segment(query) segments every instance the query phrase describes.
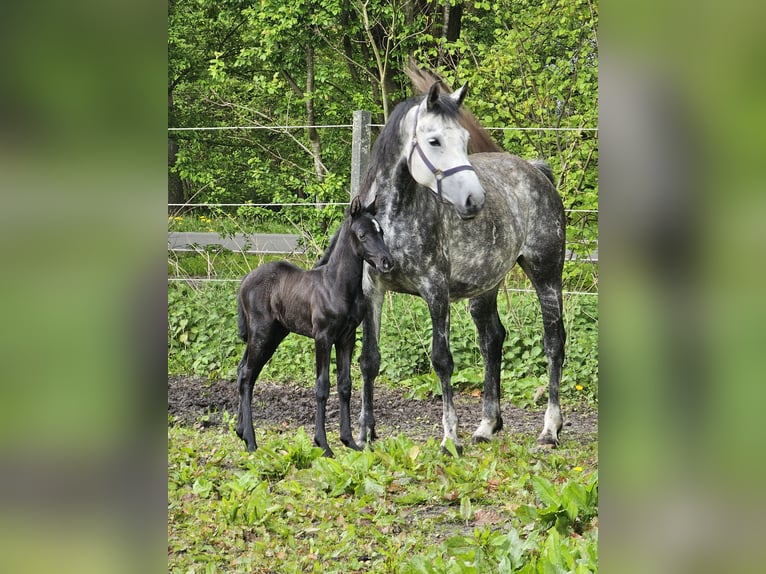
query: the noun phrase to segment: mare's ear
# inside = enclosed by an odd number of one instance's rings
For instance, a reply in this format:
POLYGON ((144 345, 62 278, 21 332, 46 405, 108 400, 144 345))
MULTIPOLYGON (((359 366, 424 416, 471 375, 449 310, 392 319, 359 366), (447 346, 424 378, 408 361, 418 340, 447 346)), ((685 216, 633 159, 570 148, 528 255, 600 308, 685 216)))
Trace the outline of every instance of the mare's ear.
POLYGON ((438 101, 440 90, 440 81, 438 81, 433 83, 431 87, 427 96, 427 110, 431 110, 436 102, 438 101))
POLYGON ((349 214, 351 217, 355 217, 359 214, 362 209, 361 199, 358 195, 352 199, 349 210, 349 214))
POLYGON ((457 90, 448 96, 455 101, 460 108, 464 100, 467 93, 467 83, 464 84, 457 90))

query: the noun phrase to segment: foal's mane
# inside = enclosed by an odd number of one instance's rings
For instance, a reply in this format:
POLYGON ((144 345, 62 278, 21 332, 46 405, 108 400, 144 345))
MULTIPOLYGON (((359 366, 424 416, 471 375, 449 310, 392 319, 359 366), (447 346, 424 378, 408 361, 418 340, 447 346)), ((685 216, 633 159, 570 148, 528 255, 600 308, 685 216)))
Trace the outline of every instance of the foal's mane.
POLYGON ((318 261, 315 263, 314 268, 317 268, 327 263, 331 257, 334 251, 340 236, 345 227, 349 226, 350 218, 347 214, 341 225, 333 235, 330 240, 328 246, 318 261))

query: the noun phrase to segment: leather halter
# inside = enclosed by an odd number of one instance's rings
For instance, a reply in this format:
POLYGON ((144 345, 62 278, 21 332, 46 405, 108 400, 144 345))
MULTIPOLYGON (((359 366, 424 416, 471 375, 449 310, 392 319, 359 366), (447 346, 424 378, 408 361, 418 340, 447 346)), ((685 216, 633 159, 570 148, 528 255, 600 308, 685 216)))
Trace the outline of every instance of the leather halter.
POLYGON ((408 158, 408 167, 412 175, 412 169, 411 164, 413 153, 417 150, 419 156, 425 165, 435 177, 437 186, 436 196, 442 200, 442 180, 456 173, 463 171, 475 171, 474 166, 467 164, 457 166, 444 170, 439 169, 434 166, 432 162, 428 159, 418 141, 417 136, 417 127, 420 110, 418 107, 415 118, 411 148, 408 158))

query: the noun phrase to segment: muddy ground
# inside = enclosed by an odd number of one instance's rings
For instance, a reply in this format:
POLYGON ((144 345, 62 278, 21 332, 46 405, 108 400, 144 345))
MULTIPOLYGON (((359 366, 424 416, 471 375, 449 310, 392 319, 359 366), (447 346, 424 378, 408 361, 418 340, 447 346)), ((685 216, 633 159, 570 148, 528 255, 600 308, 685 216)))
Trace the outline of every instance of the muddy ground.
MULTIPOLYGON (((238 407, 238 395, 235 381, 227 380, 210 381, 203 377, 191 376, 169 376, 168 381, 168 413, 173 416, 177 424, 206 427, 224 426, 223 412, 227 411, 234 417, 238 407)), ((386 388, 380 384, 375 390, 375 414, 378 437, 394 436, 402 432, 414 440, 426 440, 429 436, 440 440, 443 433, 441 424, 442 406, 440 397, 427 400, 408 399, 405 391, 386 388)), ((256 427, 287 429, 303 426, 312 435, 315 416, 314 389, 292 384, 277 384, 258 380, 253 393, 253 415, 256 427)), ((590 442, 597 440, 597 411, 593 408, 562 404, 565 421, 561 438, 590 442)), ((500 402, 504 424, 503 432, 520 433, 537 436, 542 428, 545 404, 529 409, 516 408, 507 400, 500 402)), ((468 441, 481 416, 481 397, 465 393, 457 393, 454 400, 460 423, 459 434, 461 440, 468 441)), ((327 432, 331 444, 336 443, 339 431, 337 394, 332 392, 327 407, 327 432)), ((356 422, 361 406, 360 391, 352 392, 351 411, 356 435, 356 422)))

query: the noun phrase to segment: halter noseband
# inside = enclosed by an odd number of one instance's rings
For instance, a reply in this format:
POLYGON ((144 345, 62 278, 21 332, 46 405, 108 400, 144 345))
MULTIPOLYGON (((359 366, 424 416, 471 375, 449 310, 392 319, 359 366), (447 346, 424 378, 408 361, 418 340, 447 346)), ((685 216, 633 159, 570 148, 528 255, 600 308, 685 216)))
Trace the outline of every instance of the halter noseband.
POLYGON ((411 148, 408 158, 408 168, 412 174, 411 162, 413 153, 417 150, 419 156, 425 165, 435 177, 437 186, 437 190, 436 195, 441 201, 442 197, 442 180, 456 173, 463 171, 475 171, 474 167, 469 164, 457 166, 444 170, 438 169, 426 156, 417 139, 417 126, 420 113, 420 108, 416 111, 411 148))

